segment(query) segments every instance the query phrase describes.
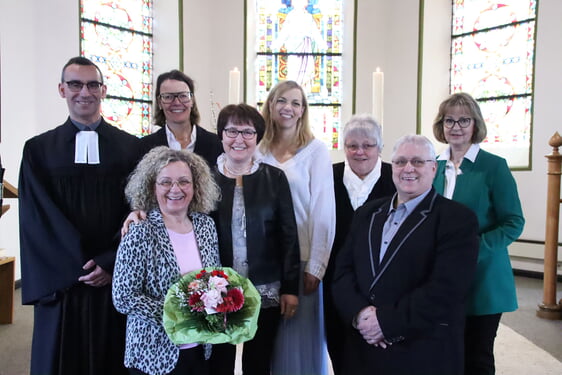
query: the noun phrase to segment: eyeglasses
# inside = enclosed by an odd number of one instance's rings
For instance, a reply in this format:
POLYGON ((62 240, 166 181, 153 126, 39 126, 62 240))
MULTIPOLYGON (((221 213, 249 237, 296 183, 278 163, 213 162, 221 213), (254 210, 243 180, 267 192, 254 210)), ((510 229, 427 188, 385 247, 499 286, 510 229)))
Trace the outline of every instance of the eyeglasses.
POLYGON ((165 104, 169 104, 173 102, 176 97, 182 103, 188 103, 192 100, 193 94, 192 92, 182 92, 180 93, 164 93, 159 95, 161 102, 165 104))
POLYGON ((374 148, 377 147, 377 144, 365 144, 361 145, 355 144, 346 144, 345 147, 348 151, 352 152, 356 152, 360 150, 359 149, 363 150, 365 152, 369 151, 374 148))
POLYGON ((460 128, 466 128, 470 126, 472 119, 470 118, 466 118, 462 117, 457 120, 455 120, 451 118, 445 118, 443 121, 445 127, 448 128, 452 128, 457 124, 458 124, 460 128))
POLYGON ((189 180, 185 179, 181 179, 176 181, 169 179, 163 179, 161 180, 156 182, 156 184, 168 190, 172 188, 174 184, 178 184, 177 185, 180 189, 184 189, 191 185, 193 183, 189 180))
POLYGON ((393 166, 397 167, 398 168, 402 168, 406 166, 409 162, 414 168, 419 168, 424 167, 426 163, 431 162, 435 162, 435 160, 431 159, 426 160, 414 158, 409 160, 404 158, 400 158, 392 161, 393 166))
POLYGON ((240 134, 241 134, 243 138, 248 140, 252 139, 256 136, 257 132, 258 131, 248 129, 240 130, 238 130, 234 128, 226 128, 222 131, 226 134, 227 137, 231 138, 235 138, 240 134))
POLYGON ((70 91, 75 92, 80 92, 83 88, 85 84, 87 88, 90 92, 95 92, 100 90, 100 89, 103 84, 102 82, 94 81, 84 82, 76 80, 71 80, 73 81, 65 81, 70 91))

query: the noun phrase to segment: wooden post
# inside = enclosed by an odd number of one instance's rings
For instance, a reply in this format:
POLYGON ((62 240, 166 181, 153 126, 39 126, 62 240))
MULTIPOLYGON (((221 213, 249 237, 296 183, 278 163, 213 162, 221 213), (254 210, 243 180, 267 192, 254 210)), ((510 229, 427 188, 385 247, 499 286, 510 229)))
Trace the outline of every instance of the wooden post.
POLYGON ((549 145, 553 148, 553 152, 546 156, 548 163, 547 173, 548 177, 545 237, 544 268, 543 289, 543 302, 538 305, 538 309, 536 315, 541 318, 555 320, 562 319, 562 304, 556 301, 557 263, 559 218, 561 198, 560 200, 562 156, 557 149, 562 145, 562 138, 557 132, 550 138, 549 145))
POLYGON ((14 269, 15 257, 0 257, 0 324, 10 324, 13 322, 14 304, 14 269))

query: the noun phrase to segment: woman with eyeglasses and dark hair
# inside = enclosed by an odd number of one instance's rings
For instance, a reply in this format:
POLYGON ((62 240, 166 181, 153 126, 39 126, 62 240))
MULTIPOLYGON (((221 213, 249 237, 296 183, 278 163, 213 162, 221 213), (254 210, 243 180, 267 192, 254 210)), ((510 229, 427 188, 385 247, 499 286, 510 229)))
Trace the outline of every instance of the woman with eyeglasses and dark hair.
MULTIPOLYGON (((212 215, 217 226, 220 253, 222 265, 230 267, 253 282, 262 297, 261 311, 258 320, 258 329, 254 338, 243 344, 242 367, 244 375, 270 374, 270 365, 274 342, 281 317, 288 319, 294 317, 299 301, 297 296, 300 270, 299 249, 297 230, 289 184, 283 171, 270 165, 259 162, 255 157, 255 150, 265 131, 265 121, 256 109, 246 104, 225 106, 219 113, 217 127, 218 135, 222 142, 224 153, 219 156, 214 173, 222 194, 217 210, 212 215)), ((230 344, 214 345, 210 371, 213 375, 234 374, 236 347, 230 344)))
POLYGON ((203 157, 210 167, 215 166, 217 156, 223 151, 217 135, 206 130, 198 125, 200 117, 196 102, 194 81, 189 76, 178 70, 172 70, 158 76, 156 84, 154 124, 162 127, 158 131, 140 139, 142 151, 145 153, 154 147, 164 145, 176 150, 186 149, 203 157))
POLYGON ((475 99, 466 93, 455 93, 440 104, 439 111, 433 125, 433 131, 437 140, 450 145, 438 158, 438 167, 434 182, 435 189, 446 197, 462 203, 476 212, 479 224, 480 245, 476 276, 467 300, 465 332, 465 375, 477 374, 482 375, 495 373, 493 349, 496 333, 502 313, 516 310, 518 306, 513 275, 507 248, 521 234, 524 224, 524 219, 515 181, 510 171, 505 159, 480 149, 479 143, 483 141, 487 134, 486 125, 479 106, 475 99))
POLYGON ((164 329, 163 316, 164 300, 169 287, 180 279, 182 275, 203 267, 220 266, 216 228, 214 222, 207 214, 215 209, 220 193, 207 164, 203 158, 191 152, 160 146, 149 151, 138 164, 129 179, 124 192, 132 209, 147 211, 147 218, 132 225, 120 244, 113 274, 113 302, 117 310, 127 316, 127 327, 125 357, 124 362, 131 375, 160 374, 204 375, 209 373, 208 359, 210 354, 210 347, 191 343, 176 345, 169 339, 164 329))
POLYGON ((335 375, 342 374, 345 330, 346 326, 337 313, 332 292, 332 282, 337 254, 344 243, 350 228, 353 215, 356 209, 365 203, 375 199, 393 195, 396 189, 392 180, 392 168, 390 164, 382 161, 380 155, 383 145, 380 125, 371 115, 353 115, 344 126, 342 136, 346 158, 344 162, 333 164, 334 182, 334 191, 336 207, 336 229, 334 242, 323 284, 324 290, 324 315, 328 350, 335 375))

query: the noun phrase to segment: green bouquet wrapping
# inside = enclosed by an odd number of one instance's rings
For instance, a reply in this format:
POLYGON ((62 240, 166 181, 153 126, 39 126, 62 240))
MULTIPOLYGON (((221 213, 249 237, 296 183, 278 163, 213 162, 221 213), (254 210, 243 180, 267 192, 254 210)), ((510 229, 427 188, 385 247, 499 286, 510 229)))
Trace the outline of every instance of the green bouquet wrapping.
POLYGON ((174 344, 202 343, 215 344, 225 343, 238 344, 252 339, 257 329, 257 321, 261 305, 261 297, 251 281, 240 275, 230 267, 208 267, 203 269, 187 273, 177 282, 170 287, 165 298, 163 318, 165 331, 174 344))

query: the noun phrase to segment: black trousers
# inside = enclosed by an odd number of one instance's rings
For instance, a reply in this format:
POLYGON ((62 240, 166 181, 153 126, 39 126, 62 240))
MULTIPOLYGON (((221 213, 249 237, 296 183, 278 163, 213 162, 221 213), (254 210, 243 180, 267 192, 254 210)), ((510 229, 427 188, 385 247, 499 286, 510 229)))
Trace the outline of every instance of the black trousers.
POLYGON ((333 371, 335 375, 345 375, 343 369, 346 330, 347 328, 336 310, 336 305, 332 295, 331 286, 331 279, 330 281, 325 277, 323 282, 324 314, 327 347, 332 365, 333 371))
MULTIPOLYGON (((281 317, 279 307, 261 309, 258 319, 258 328, 253 339, 244 343, 242 358, 242 369, 244 375, 270 375, 271 360, 275 338, 277 333, 281 317)), ((213 350, 210 362, 210 370, 212 375, 234 375, 236 352, 236 346, 229 344, 220 344, 218 345, 213 345, 213 350)))
MULTIPOLYGON (((189 349, 180 350, 178 361, 175 368, 166 375, 210 375, 208 362, 204 358, 204 345, 200 345, 189 349)), ((129 375, 147 375, 147 374, 137 369, 131 368, 129 370, 129 375)))
POLYGON ((501 313, 497 314, 476 316, 467 316, 465 326, 465 375, 491 375, 495 374, 494 343, 497 331, 501 317, 501 313))

